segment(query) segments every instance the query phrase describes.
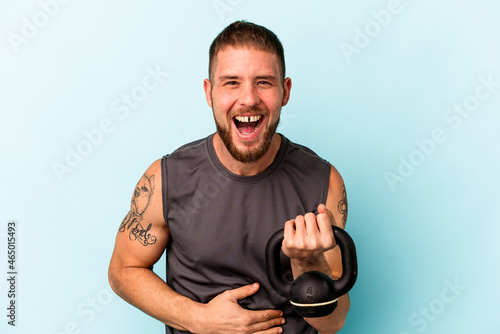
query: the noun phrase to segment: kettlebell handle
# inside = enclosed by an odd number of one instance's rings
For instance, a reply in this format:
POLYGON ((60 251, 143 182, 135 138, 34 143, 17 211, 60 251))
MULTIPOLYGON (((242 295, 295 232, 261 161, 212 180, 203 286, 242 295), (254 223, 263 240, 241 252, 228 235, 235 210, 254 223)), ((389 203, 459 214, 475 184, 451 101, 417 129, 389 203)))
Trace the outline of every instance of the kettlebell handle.
MULTIPOLYGON (((333 280, 333 289, 337 297, 344 295, 354 286, 357 278, 357 259, 355 246, 354 242, 348 233, 344 230, 338 227, 332 225, 332 228, 336 242, 340 248, 342 257, 342 276, 337 280, 333 280)), ((291 295, 292 282, 285 282, 282 273, 280 257, 280 252, 284 235, 284 228, 274 233, 269 240, 266 247, 266 268, 268 277, 271 284, 277 293, 289 300, 291 295)))

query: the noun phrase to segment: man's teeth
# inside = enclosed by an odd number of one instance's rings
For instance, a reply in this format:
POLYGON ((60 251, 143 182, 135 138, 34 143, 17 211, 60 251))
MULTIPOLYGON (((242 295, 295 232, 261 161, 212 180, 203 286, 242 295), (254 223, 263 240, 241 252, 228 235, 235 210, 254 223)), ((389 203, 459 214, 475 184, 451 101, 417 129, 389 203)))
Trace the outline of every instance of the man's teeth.
POLYGON ((260 115, 256 115, 258 116, 235 116, 235 118, 237 121, 246 123, 249 122, 255 122, 259 121, 262 116, 260 115))

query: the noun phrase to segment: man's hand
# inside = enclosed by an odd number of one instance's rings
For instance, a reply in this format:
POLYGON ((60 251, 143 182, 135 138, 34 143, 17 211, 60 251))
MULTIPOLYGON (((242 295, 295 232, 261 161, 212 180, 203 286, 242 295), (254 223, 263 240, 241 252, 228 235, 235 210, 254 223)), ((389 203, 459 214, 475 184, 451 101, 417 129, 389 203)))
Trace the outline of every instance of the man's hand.
POLYGON ((259 289, 259 283, 243 286, 239 288, 231 290, 227 290, 214 298, 208 303, 203 305, 200 315, 201 327, 196 330, 196 333, 210 334, 213 333, 252 333, 271 334, 282 333, 282 329, 276 326, 282 325, 285 321, 280 310, 270 310, 254 311, 243 309, 238 303, 238 301, 256 293, 259 289))
MULTIPOLYGON (((334 279, 342 277, 342 260, 340 248, 336 244, 331 224, 344 229, 347 217, 347 201, 344 183, 338 171, 332 166, 330 174, 329 187, 325 205, 320 204, 317 210, 318 214, 308 213, 303 216, 299 215, 295 219, 285 223, 284 238, 282 248, 283 252, 289 257, 294 278, 308 271, 317 271, 322 272, 334 279)), ((350 305, 349 295, 339 296, 337 307, 333 313, 324 317, 314 318, 303 318, 320 333, 336 333, 343 328, 350 305)))
POLYGON ((335 221, 332 212, 326 208, 322 203, 318 207, 318 215, 311 213, 297 216, 296 218, 285 223, 284 234, 284 238, 282 248, 283 252, 293 261, 297 261, 298 263, 311 264, 324 261, 323 253, 328 250, 333 249, 336 245, 336 243, 331 226, 335 221))

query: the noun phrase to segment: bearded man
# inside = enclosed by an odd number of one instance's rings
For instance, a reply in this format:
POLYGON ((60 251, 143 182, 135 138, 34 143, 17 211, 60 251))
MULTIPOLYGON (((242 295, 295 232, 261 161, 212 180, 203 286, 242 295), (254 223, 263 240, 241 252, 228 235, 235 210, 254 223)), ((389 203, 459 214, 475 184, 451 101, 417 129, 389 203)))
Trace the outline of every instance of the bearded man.
POLYGON ((266 276, 265 253, 266 242, 275 231, 284 228, 281 263, 284 277, 290 280, 307 271, 320 271, 336 279, 342 275, 341 255, 332 232, 331 224, 344 228, 347 215, 347 205, 344 182, 335 168, 306 147, 294 143, 276 132, 282 107, 289 102, 292 80, 286 76, 283 46, 276 35, 265 27, 238 20, 225 28, 214 40, 209 51, 209 78, 203 81, 207 104, 212 108, 217 132, 180 148, 156 161, 148 168, 135 189, 131 208, 119 229, 109 269, 110 284, 114 291, 128 302, 165 324, 167 333, 335 333, 343 327, 350 304, 348 294, 339 297, 335 311, 329 315, 317 318, 302 318, 294 312, 290 302, 274 292, 266 276), (151 270, 166 249, 167 255, 167 283, 151 270))

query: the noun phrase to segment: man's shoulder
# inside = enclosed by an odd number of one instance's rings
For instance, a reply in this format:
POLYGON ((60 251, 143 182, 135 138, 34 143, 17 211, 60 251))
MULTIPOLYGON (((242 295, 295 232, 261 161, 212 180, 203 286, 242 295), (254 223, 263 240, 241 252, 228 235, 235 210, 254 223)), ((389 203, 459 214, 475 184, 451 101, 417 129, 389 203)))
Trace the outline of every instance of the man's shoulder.
POLYGON ((329 165, 331 164, 328 161, 321 157, 314 151, 307 146, 294 142, 282 135, 282 138, 287 142, 288 148, 287 150, 289 158, 300 161, 304 159, 312 162, 329 165))

